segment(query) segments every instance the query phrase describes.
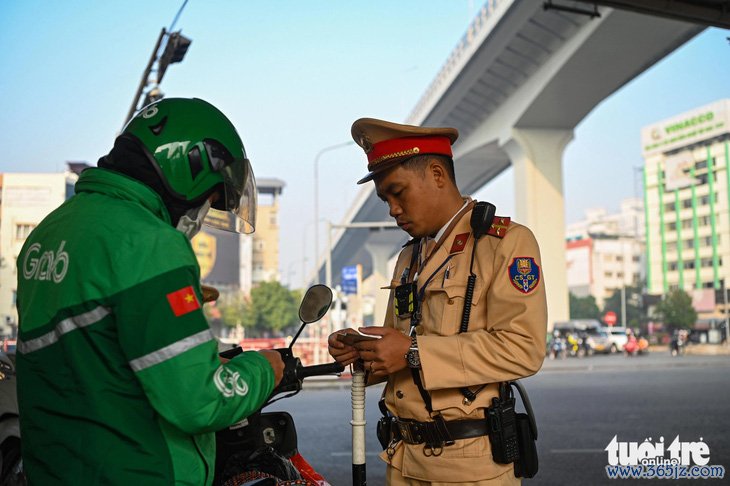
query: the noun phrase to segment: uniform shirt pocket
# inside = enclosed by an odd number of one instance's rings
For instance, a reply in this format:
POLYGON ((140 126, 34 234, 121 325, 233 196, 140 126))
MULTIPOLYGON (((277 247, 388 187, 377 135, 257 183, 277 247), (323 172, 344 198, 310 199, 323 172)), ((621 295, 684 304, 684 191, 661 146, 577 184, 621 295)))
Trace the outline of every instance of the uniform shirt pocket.
MULTIPOLYGON (((433 284, 425 291, 422 322, 428 333, 445 336, 458 334, 463 314, 467 285, 466 280, 458 281, 452 278, 443 280, 443 286, 433 284)), ((480 300, 483 283, 477 278, 472 296, 472 314, 480 300)), ((434 279, 440 283, 440 278, 434 279)), ((474 319, 470 318, 470 323, 474 319)))

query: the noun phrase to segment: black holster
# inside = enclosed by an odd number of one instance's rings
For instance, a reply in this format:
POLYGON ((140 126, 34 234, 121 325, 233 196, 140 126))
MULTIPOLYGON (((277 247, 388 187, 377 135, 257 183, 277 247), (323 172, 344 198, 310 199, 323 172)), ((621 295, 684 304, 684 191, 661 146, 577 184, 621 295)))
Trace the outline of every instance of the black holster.
POLYGON ((387 409, 385 405, 385 398, 382 396, 378 403, 379 408, 383 416, 378 421, 376 427, 376 434, 379 441, 384 450, 388 447, 393 437, 394 418, 387 409))

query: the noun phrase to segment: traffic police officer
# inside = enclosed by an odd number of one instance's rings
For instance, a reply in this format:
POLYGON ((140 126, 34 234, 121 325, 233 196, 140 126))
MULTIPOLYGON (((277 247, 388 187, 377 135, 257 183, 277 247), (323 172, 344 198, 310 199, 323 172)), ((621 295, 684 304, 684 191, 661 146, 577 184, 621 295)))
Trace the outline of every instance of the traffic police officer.
POLYGON ((547 318, 545 291, 538 245, 531 230, 504 217, 487 216, 485 235, 477 240, 471 222, 476 202, 460 194, 455 181, 451 147, 458 137, 457 129, 408 126, 364 117, 352 125, 352 136, 367 154, 369 172, 358 184, 374 180, 377 196, 388 204, 390 215, 412 238, 401 251, 394 270, 384 325, 359 329, 364 334, 379 337, 375 340, 361 341, 349 346, 338 340, 338 333, 356 333, 353 329, 333 333, 328 340, 330 355, 345 365, 362 359, 370 384, 388 380, 384 395, 388 412, 396 417, 392 440, 381 456, 388 463, 387 480, 389 485, 472 485, 519 484, 511 465, 494 462, 484 412, 498 394, 499 383, 536 374, 543 361, 547 318), (476 276, 471 286, 466 285, 470 275, 476 276), (465 301, 468 307, 463 328, 465 301))

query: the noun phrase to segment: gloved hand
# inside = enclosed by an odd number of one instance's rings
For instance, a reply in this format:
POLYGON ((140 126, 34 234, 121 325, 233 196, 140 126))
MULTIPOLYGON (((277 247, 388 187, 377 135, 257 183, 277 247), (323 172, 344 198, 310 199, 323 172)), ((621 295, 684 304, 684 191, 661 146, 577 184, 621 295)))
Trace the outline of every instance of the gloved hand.
POLYGON ((214 287, 201 284, 203 295, 203 302, 206 303, 215 301, 219 298, 220 294, 218 290, 214 287))

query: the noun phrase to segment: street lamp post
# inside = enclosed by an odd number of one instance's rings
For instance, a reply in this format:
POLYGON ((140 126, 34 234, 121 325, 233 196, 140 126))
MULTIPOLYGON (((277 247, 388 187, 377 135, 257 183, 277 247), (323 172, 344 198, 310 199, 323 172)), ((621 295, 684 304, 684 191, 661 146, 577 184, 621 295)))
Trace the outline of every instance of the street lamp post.
POLYGON ((315 272, 317 272, 319 260, 318 258, 319 254, 319 241, 318 237, 319 212, 318 181, 318 166, 320 158, 324 153, 348 146, 354 144, 354 141, 349 141, 322 148, 316 155, 314 161, 314 208, 315 230, 314 253, 314 261, 313 261, 315 272))
POLYGON ((332 289, 332 236, 331 234, 334 229, 351 229, 356 228, 381 229, 398 228, 396 221, 374 222, 355 222, 347 224, 333 224, 327 220, 327 229, 328 237, 327 241, 326 274, 326 285, 332 289))

